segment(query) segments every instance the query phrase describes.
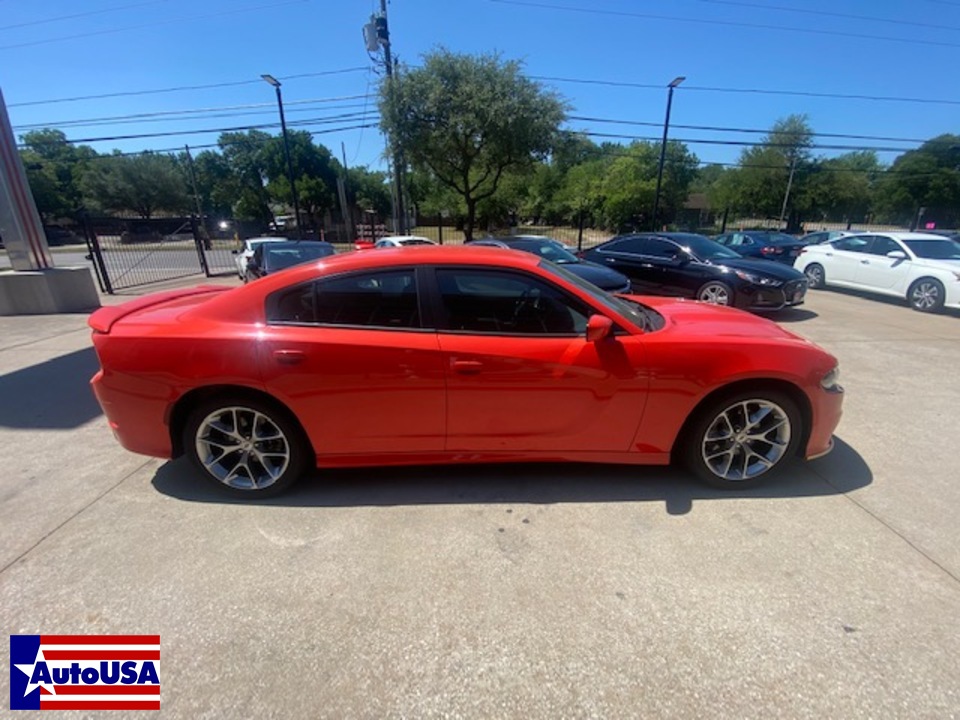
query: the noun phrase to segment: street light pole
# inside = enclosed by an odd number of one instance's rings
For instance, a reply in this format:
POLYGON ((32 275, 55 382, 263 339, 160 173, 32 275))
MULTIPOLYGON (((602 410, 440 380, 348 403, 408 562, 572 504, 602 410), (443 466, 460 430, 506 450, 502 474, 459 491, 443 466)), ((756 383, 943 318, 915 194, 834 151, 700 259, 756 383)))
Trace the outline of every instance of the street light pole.
POLYGON ((658 168, 655 198, 652 220, 653 230, 657 231, 657 218, 659 207, 663 172, 665 160, 665 155, 667 143, 673 92, 675 88, 681 84, 686 78, 683 76, 679 76, 672 81, 668 86, 668 96, 664 126, 658 168))
POLYGON ((297 239, 303 239, 301 219, 300 216, 299 203, 289 145, 289 141, 284 112, 281 90, 281 83, 271 75, 264 73, 261 77, 268 83, 275 88, 277 97, 282 130, 282 134, 288 175, 288 180, 291 186, 292 199, 297 229, 297 239))

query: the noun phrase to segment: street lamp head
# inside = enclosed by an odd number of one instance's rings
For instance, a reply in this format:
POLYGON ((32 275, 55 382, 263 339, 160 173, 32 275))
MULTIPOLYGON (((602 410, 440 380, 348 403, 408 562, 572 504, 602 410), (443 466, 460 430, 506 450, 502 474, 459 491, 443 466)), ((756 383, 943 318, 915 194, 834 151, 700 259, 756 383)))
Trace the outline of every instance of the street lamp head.
POLYGON ((677 76, 673 81, 669 83, 668 87, 675 88, 687 79, 685 76, 677 76))
POLYGON ((281 86, 281 83, 275 78, 271 75, 267 74, 262 74, 261 76, 266 82, 275 87, 278 88, 281 86))

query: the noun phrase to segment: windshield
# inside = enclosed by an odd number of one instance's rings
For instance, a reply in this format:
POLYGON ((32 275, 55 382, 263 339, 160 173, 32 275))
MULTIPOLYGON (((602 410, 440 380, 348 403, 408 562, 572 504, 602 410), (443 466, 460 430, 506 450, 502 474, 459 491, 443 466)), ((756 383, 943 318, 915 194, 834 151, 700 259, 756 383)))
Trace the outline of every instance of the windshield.
POLYGON ((405 239, 399 241, 401 245, 405 246, 412 245, 429 245, 434 244, 430 241, 425 239, 405 239))
POLYGON ((739 254, 704 236, 690 233, 676 233, 669 237, 689 251, 700 260, 713 261, 721 261, 725 259, 737 259, 742 258, 739 254))
POLYGON ((580 259, 553 241, 522 240, 509 243, 510 248, 521 250, 538 255, 556 264, 565 264, 580 263, 580 259))
POLYGON ((617 313, 627 318, 637 326, 646 331, 662 328, 664 323, 662 316, 651 309, 635 301, 617 297, 600 289, 595 285, 572 273, 564 268, 550 262, 541 262, 540 267, 561 277, 585 291, 591 298, 604 307, 617 313))
POLYGON ((904 240, 904 242, 914 254, 921 258, 943 260, 960 260, 960 243, 945 238, 941 240, 938 239, 904 240))

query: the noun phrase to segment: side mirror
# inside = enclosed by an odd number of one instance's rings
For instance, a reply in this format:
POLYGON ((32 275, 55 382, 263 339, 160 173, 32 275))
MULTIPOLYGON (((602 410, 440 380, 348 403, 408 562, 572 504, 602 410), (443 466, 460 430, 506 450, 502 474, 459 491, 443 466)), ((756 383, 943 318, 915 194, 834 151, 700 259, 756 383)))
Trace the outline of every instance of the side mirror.
POLYGON ((240 252, 236 249, 232 249, 234 250, 231 250, 231 254, 236 255, 240 252))
POLYGON ((612 333, 613 323, 608 317, 594 313, 588 320, 586 331, 586 338, 587 342, 597 342, 607 337, 612 333))
POLYGON ((907 255, 904 251, 900 250, 894 250, 887 253, 885 256, 892 259, 903 260, 909 259, 907 255))

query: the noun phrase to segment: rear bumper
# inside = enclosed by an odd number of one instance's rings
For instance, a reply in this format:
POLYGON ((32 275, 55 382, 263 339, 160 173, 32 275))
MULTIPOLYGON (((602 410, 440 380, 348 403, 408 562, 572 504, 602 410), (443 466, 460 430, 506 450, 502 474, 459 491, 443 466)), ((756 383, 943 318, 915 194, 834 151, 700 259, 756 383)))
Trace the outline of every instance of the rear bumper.
POLYGON ((169 402, 168 397, 155 394, 157 388, 142 386, 130 391, 120 391, 115 386, 116 376, 107 376, 102 369, 91 380, 92 389, 118 442, 129 451, 154 457, 167 458, 173 457, 170 434, 166 419, 169 402))

